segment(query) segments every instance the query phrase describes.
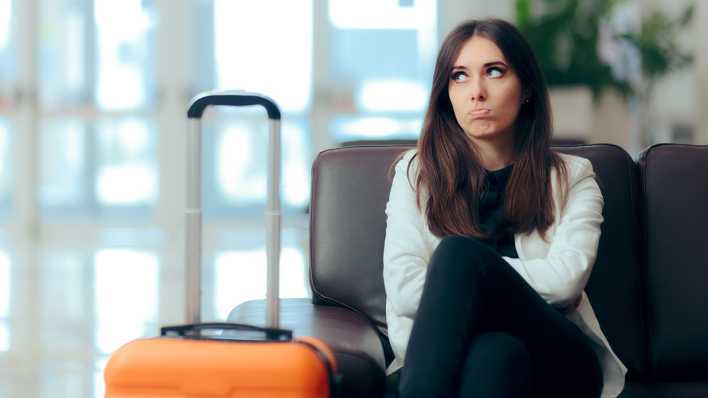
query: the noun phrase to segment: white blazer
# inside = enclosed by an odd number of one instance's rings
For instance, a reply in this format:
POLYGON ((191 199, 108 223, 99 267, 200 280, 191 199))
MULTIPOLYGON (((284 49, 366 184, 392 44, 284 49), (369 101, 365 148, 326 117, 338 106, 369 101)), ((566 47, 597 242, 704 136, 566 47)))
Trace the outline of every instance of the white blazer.
MULTIPOLYGON (((555 170, 552 171, 551 180, 555 213, 554 222, 547 232, 548 243, 536 231, 526 234, 516 234, 514 238, 518 258, 503 257, 544 300, 557 307, 569 307, 565 312, 567 318, 576 324, 592 341, 603 371, 604 386, 601 397, 617 397, 624 387, 626 368, 613 352, 602 331, 584 289, 595 261, 600 234, 604 201, 591 164, 587 159, 569 155, 559 154, 568 168, 568 189, 565 203, 561 203, 562 199, 561 183, 555 170), (572 310, 572 303, 580 296, 580 303, 572 310)), ((416 151, 407 151, 397 165, 386 209, 387 220, 383 264, 383 272, 386 294, 386 314, 389 338, 396 357, 387 370, 388 375, 403 367, 407 345, 419 303, 426 275, 426 270, 433 252, 441 240, 430 232, 424 214, 417 209, 414 187, 417 164, 417 157, 410 168, 410 176, 406 175, 408 164, 416 151)))

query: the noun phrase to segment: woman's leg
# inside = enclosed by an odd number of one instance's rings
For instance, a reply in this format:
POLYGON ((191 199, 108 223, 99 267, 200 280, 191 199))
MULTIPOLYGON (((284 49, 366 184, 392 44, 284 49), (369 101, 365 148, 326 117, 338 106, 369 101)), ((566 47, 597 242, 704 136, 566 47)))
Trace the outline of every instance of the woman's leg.
POLYGON ((601 370, 588 339, 573 323, 547 303, 496 253, 474 239, 462 237, 447 237, 442 241, 431 259, 424 289, 406 354, 406 364, 402 373, 400 390, 403 397, 439 397, 456 396, 464 379, 474 378, 477 367, 466 366, 466 359, 474 338, 485 332, 498 331, 507 333, 523 343, 530 357, 533 390, 544 396, 582 396, 597 397, 602 386, 601 370))
POLYGON ((459 393, 459 397, 484 397, 515 398, 531 396, 531 377, 532 368, 530 354, 523 343, 508 333, 498 332, 487 332, 479 335, 473 339, 468 350, 466 361, 462 369, 459 393))

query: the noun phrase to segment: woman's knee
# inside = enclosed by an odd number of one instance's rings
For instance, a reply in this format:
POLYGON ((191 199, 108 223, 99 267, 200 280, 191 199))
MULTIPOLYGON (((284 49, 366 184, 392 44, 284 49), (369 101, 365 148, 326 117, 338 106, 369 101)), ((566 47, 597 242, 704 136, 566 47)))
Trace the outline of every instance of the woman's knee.
POLYGON ((461 376, 461 395, 468 396, 475 396, 481 394, 490 394, 496 396, 507 396, 511 397, 526 396, 531 391, 532 381, 532 375, 531 356, 525 345, 518 339, 507 333, 499 332, 489 332, 477 336, 472 342, 469 349, 461 376))
POLYGON ((531 360, 530 353, 522 341, 508 333, 500 332, 488 332, 479 335, 473 339, 470 345, 468 353, 466 366, 473 366, 481 364, 482 367, 496 367, 502 370, 516 371, 517 370, 526 370, 530 369, 531 360))

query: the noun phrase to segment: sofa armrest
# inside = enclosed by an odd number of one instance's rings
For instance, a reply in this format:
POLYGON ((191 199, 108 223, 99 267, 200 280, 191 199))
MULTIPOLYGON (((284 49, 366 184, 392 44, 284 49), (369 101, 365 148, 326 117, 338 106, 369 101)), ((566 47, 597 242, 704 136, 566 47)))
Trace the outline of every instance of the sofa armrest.
MULTIPOLYGON (((385 364, 384 353, 378 333, 373 325, 365 316, 343 307, 313 304, 310 299, 280 299, 280 328, 292 330, 294 336, 310 336, 318 338, 327 343, 333 351, 342 379, 340 390, 342 398, 382 397, 386 390, 385 364)), ((243 303, 232 310, 228 318, 230 322, 242 323, 262 326, 266 325, 266 313, 265 300, 254 300, 243 303)))
MULTIPOLYGON (((318 338, 329 344, 334 351, 345 351, 352 355, 359 353, 367 354, 381 369, 385 369, 385 356, 379 335, 372 323, 363 315, 343 307, 314 304, 307 298, 300 299, 280 299, 280 328, 293 330, 293 336, 310 336, 318 338)), ((265 300, 252 300, 241 304, 232 310, 227 319, 231 322, 241 323, 265 326, 266 322, 265 300)))

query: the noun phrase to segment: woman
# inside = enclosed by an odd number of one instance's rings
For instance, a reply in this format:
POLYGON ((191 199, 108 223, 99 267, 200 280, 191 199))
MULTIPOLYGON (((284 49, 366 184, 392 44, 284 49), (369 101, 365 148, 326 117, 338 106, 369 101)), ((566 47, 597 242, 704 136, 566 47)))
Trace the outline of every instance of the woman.
POLYGON ((388 331, 395 358, 388 368, 389 380, 400 378, 401 397, 615 397, 622 391, 626 369, 615 356, 601 330, 584 290, 596 256, 602 218, 603 199, 590 162, 583 158, 555 153, 550 150, 551 122, 547 89, 531 48, 515 27, 499 19, 465 22, 450 33, 442 44, 436 63, 430 100, 417 150, 406 152, 397 163, 388 203, 384 261, 388 331))

